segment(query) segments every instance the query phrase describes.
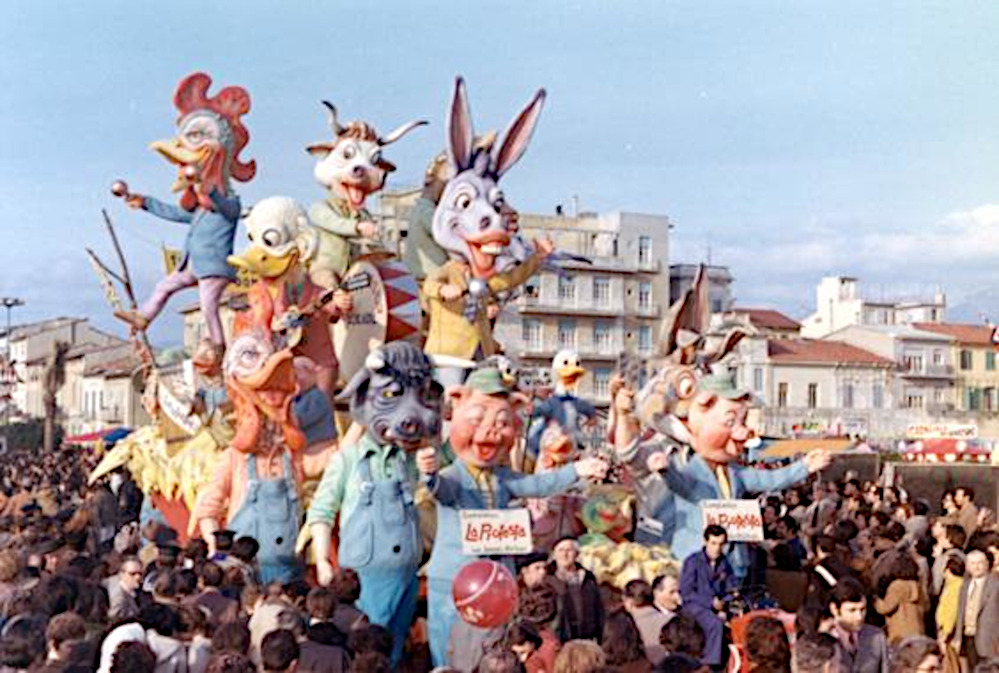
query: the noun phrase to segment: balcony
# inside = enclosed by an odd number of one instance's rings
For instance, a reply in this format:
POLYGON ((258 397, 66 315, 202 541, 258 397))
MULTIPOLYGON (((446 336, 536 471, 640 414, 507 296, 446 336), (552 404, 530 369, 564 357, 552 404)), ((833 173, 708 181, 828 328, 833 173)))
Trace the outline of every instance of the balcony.
POLYGON ((590 301, 579 301, 565 300, 555 302, 536 297, 524 295, 517 300, 517 306, 523 314, 544 314, 548 315, 555 314, 600 317, 616 317, 623 314, 622 307, 616 307, 611 304, 600 304, 590 301))
POLYGON ((954 379, 954 368, 950 365, 925 365, 921 367, 906 367, 903 362, 901 372, 902 376, 910 378, 937 379, 954 379))
POLYGON ((544 359, 551 359, 558 351, 566 348, 575 350, 583 361, 591 361, 614 362, 620 357, 622 350, 614 347, 597 349, 591 343, 578 343, 574 345, 563 345, 553 341, 542 342, 538 341, 522 342, 517 346, 518 354, 521 358, 544 359))
POLYGON ((931 402, 926 404, 926 412, 932 416, 938 416, 947 414, 955 411, 955 405, 952 403, 931 402))

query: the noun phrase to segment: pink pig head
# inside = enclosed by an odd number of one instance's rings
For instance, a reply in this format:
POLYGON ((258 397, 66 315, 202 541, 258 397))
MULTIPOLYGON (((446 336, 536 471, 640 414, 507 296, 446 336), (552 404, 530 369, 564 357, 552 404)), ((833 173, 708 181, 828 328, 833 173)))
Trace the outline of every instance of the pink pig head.
POLYGON ((754 436, 754 432, 745 424, 750 406, 751 396, 748 391, 739 390, 729 376, 713 374, 704 377, 699 383, 697 393, 690 408, 686 424, 690 432, 694 450, 712 465, 726 464, 742 457, 747 442, 754 436))
POLYGON ((526 396, 510 392, 503 383, 499 371, 490 367, 470 373, 467 384, 448 388, 448 395, 452 409, 450 435, 451 445, 457 456, 465 463, 480 468, 489 467, 504 463, 520 432, 521 426, 518 413, 527 403, 526 396))

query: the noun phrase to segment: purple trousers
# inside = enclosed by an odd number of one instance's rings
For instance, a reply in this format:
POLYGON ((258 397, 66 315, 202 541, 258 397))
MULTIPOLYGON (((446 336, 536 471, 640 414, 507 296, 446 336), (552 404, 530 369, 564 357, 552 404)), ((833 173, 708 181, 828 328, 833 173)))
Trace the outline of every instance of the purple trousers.
POLYGON ((158 282, 150 298, 140 307, 139 312, 151 322, 162 310, 171 296, 181 290, 197 285, 199 290, 199 300, 203 319, 207 327, 210 339, 215 345, 224 346, 224 337, 219 312, 219 308, 221 297, 230 280, 225 277, 217 276, 198 278, 189 267, 176 270, 158 282))

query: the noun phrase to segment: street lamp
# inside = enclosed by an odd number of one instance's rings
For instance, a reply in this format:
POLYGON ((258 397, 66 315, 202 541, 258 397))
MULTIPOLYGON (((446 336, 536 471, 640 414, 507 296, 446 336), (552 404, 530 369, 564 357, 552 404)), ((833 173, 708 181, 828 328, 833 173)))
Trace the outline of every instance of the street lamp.
POLYGON ((11 313, 13 308, 23 306, 25 302, 19 298, 11 297, 1 297, 0 302, 6 309, 6 332, 5 336, 6 348, 6 357, 4 377, 4 383, 8 393, 6 403, 4 409, 4 425, 8 425, 10 417, 10 409, 12 401, 12 393, 15 380, 15 371, 11 359, 11 313))

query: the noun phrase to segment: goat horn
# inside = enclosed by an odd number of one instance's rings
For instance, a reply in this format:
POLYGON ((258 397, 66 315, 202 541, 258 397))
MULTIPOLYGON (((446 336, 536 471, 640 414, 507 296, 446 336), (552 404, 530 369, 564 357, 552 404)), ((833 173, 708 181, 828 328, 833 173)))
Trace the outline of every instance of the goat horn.
POLYGON ((331 103, 323 99, 322 103, 328 110, 328 117, 331 128, 335 136, 341 135, 345 129, 338 123, 338 115, 336 107, 331 103))
POLYGON ((425 120, 416 120, 405 124, 392 131, 383 138, 379 138, 377 142, 379 146, 385 146, 393 143, 417 127, 430 124, 425 120))

